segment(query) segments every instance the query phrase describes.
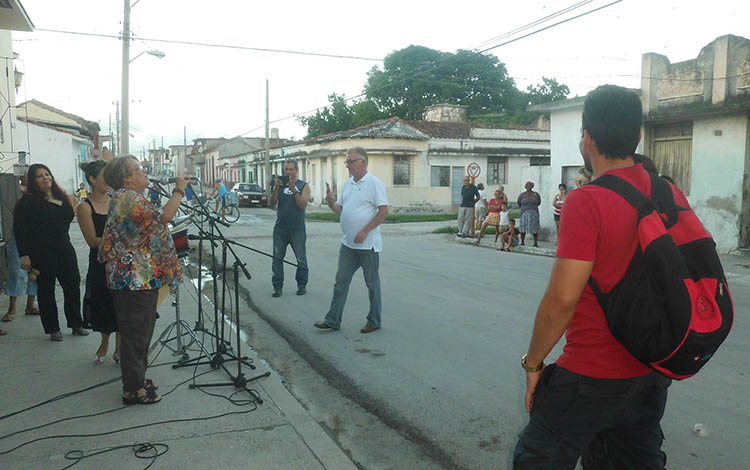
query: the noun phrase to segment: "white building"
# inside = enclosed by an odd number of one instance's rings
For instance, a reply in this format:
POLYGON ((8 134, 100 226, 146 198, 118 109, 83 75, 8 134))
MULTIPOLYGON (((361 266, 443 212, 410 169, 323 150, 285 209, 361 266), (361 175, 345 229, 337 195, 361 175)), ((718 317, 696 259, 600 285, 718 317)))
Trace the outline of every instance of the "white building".
MULTIPOLYGON (((665 56, 653 53, 643 54, 641 96, 645 116, 642 142, 637 150, 652 158, 661 173, 671 176, 686 195, 691 205, 715 240, 719 251, 727 252, 750 247, 750 40, 731 35, 718 38, 703 48, 696 59, 673 64, 665 56)), ((578 148, 584 98, 580 97, 530 108, 551 113, 551 185, 548 194, 554 194, 557 179, 566 182, 582 163, 578 148)), ((542 212, 542 225, 552 225, 551 215, 542 212)))
POLYGON ((85 182, 80 164, 88 160, 93 144, 92 140, 74 131, 64 131, 58 128, 31 121, 27 122, 20 115, 15 139, 19 148, 28 149, 28 164, 41 163, 49 167, 58 185, 69 194, 77 189, 80 183, 85 182))
POLYGON ((17 70, 14 61, 16 57, 12 48, 12 36, 11 31, 33 31, 33 25, 20 2, 16 0, 0 1, 0 67, 2 71, 0 75, 0 173, 22 173, 24 168, 26 156, 25 149, 19 146, 16 140, 14 130, 17 126, 16 119, 16 90, 20 85, 23 74, 17 70))

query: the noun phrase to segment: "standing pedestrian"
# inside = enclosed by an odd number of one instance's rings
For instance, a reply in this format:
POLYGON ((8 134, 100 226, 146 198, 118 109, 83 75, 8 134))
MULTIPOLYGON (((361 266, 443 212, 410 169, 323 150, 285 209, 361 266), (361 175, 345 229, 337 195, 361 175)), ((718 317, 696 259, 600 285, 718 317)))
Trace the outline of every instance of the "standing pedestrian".
MULTIPOLYGON (((514 468, 518 470, 547 468, 573 469, 581 455, 583 468, 664 469, 666 456, 661 450, 663 437, 660 421, 664 412, 670 380, 637 360, 611 334, 605 316, 588 282, 592 278, 603 292, 608 292, 620 282, 639 246, 637 231, 639 213, 629 202, 614 192, 595 185, 585 185, 571 192, 565 201, 565 217, 561 221, 558 247, 548 286, 539 306, 528 351, 520 362, 526 373, 525 405, 531 419, 519 438, 514 454, 514 468), (544 360, 563 334, 567 335, 563 353, 554 364, 545 367, 544 360)), ((640 98, 635 92, 606 84, 589 93, 584 102, 580 150, 586 167, 597 177, 606 174, 622 178, 647 195, 651 193, 650 176, 641 164, 634 164, 633 155, 639 142, 643 115, 640 98)), ((671 186, 675 201, 681 207, 689 207, 686 198, 676 186, 671 186)))
POLYGON ((474 218, 474 230, 478 230, 481 229, 482 224, 487 213, 487 202, 486 196, 485 187, 483 183, 479 183, 477 186, 478 191, 480 196, 478 200, 475 205, 474 218))
POLYGON ((37 274, 38 300, 41 320, 45 333, 50 335, 51 341, 62 341, 63 337, 59 325, 57 304, 55 296, 55 285, 57 280, 62 288, 64 297, 64 310, 68 328, 72 329, 72 335, 85 336, 89 334, 82 326, 80 288, 80 277, 76 254, 70 240, 69 231, 74 215, 72 204, 66 193, 57 185, 49 168, 42 164, 34 164, 29 167, 27 193, 17 202, 14 213, 13 229, 20 257, 20 267, 37 274))
POLYGON ((563 205, 565 201, 567 194, 567 187, 564 183, 558 184, 559 193, 554 196, 553 203, 553 214, 557 232, 559 237, 560 218, 562 211, 563 205))
POLYGON ((286 254, 287 245, 291 245, 295 255, 297 266, 295 279, 297 283, 297 295, 305 295, 308 278, 308 267, 306 255, 306 243, 305 210, 310 198, 310 186, 298 178, 298 164, 296 160, 288 160, 285 164, 284 171, 288 180, 285 185, 282 178, 277 178, 269 202, 271 209, 277 206, 277 217, 273 232, 273 250, 272 273, 273 297, 281 297, 284 279, 284 269, 283 260, 286 254))
MULTIPOLYGON (((25 315, 37 315, 41 312, 34 305, 37 292, 37 284, 35 280, 29 279, 29 273, 21 268, 18 250, 13 232, 12 227, 7 231, 11 234, 5 246, 5 251, 7 260, 8 276, 5 286, 5 294, 9 296, 9 305, 8 310, 2 318, 2 322, 9 322, 13 320, 16 312, 16 306, 17 298, 23 294, 24 280, 27 284, 26 289, 27 300, 25 310, 25 315)), ((26 190, 26 185, 21 182, 17 195, 22 195, 26 190)))
POLYGON ((534 240, 534 247, 538 247, 538 234, 540 230, 540 223, 538 207, 541 203, 541 195, 533 190, 535 184, 531 181, 527 181, 525 185, 525 191, 519 195, 517 202, 520 208, 520 221, 521 245, 525 245, 526 233, 532 233, 534 240))
POLYGON ((157 210, 143 195, 149 183, 145 170, 134 156, 123 156, 112 159, 104 169, 104 179, 113 190, 109 213, 98 254, 98 261, 106 265, 107 284, 112 293, 113 301, 121 342, 120 370, 123 387, 122 400, 124 404, 154 404, 162 399, 156 392, 158 386, 144 376, 148 365, 148 350, 154 330, 159 289, 168 287, 174 293, 181 278, 180 264, 167 225, 174 217, 184 196, 187 178, 177 177, 170 198, 161 210, 157 210))
POLYGON ((474 212, 474 206, 480 198, 480 195, 477 187, 470 182, 470 179, 467 175, 463 180, 463 185, 461 189, 461 194, 462 200, 458 212, 458 217, 457 221, 458 229, 458 236, 464 238, 468 237, 471 229, 472 219, 474 212))
POLYGON ((382 238, 379 226, 385 219, 388 214, 388 205, 385 186, 381 180, 367 171, 368 159, 366 151, 361 147, 354 147, 348 151, 345 163, 351 176, 344 184, 337 200, 328 186, 327 189, 326 202, 335 213, 339 214, 343 237, 339 253, 338 267, 330 309, 323 321, 315 323, 315 327, 322 329, 339 329, 351 279, 358 268, 362 267, 365 283, 368 289, 370 306, 366 324, 359 332, 368 333, 381 328, 382 305, 379 272, 379 254, 382 250, 382 238))
POLYGON ((109 347, 110 334, 115 333, 115 351, 112 357, 115 362, 119 362, 120 342, 112 295, 107 286, 105 264, 98 262, 98 252, 109 211, 111 197, 106 193, 110 189, 103 177, 103 170, 107 163, 102 160, 96 160, 83 165, 85 176, 91 187, 91 191, 78 207, 77 213, 79 226, 86 242, 89 246, 89 261, 83 307, 83 313, 84 319, 89 321, 91 328, 101 334, 101 342, 96 352, 94 361, 96 365, 101 365, 109 347))

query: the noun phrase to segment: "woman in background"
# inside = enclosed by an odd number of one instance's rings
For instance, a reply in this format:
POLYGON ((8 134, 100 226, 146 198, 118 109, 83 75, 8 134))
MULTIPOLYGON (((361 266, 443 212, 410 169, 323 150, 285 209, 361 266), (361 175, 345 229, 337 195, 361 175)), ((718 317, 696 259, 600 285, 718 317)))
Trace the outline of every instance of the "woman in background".
POLYGON ((90 248, 89 255, 89 263, 86 284, 86 292, 83 305, 84 318, 89 318, 93 330, 101 333, 101 342, 95 354, 95 364, 101 365, 108 351, 110 334, 115 333, 115 351, 112 357, 115 362, 119 362, 120 339, 118 334, 112 295, 107 286, 106 278, 105 265, 97 261, 98 250, 108 215, 110 204, 110 197, 107 193, 109 188, 103 178, 103 172, 106 162, 101 160, 96 160, 83 166, 85 177, 91 188, 88 197, 84 199, 78 207, 78 221, 83 236, 90 248))
POLYGON ((17 202, 14 213, 14 231, 22 268, 28 271, 33 269, 38 270, 37 281, 40 316, 45 333, 50 335, 51 341, 62 341, 55 295, 55 284, 57 280, 64 291, 64 310, 68 327, 72 329, 72 335, 87 336, 89 332, 82 328, 80 289, 80 277, 76 254, 70 241, 69 232, 74 213, 70 200, 66 194, 57 184, 48 167, 42 164, 33 164, 29 169, 27 179, 27 193, 17 202))

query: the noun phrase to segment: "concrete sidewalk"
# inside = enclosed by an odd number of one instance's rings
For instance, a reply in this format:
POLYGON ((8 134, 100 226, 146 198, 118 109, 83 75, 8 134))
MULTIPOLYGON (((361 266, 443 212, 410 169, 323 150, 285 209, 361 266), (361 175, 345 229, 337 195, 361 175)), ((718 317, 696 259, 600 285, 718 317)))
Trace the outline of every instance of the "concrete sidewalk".
MULTIPOLYGON (((268 372, 272 375, 249 383, 257 391, 264 403, 236 406, 226 399, 237 390, 232 385, 207 389, 212 395, 187 388, 193 377, 197 383, 229 382, 229 377, 220 369, 213 370, 207 365, 174 369, 169 365, 178 359, 170 350, 158 348, 149 359, 155 363, 146 374, 158 384, 164 400, 156 405, 123 407, 121 400, 120 368, 112 359, 114 338, 103 366, 94 365, 95 352, 100 342, 99 334, 93 332, 87 337, 72 337, 62 314, 62 294, 58 288, 58 302, 64 342, 52 343, 44 333, 38 316, 23 316, 25 298, 21 298, 15 320, 0 325, 8 334, 0 338, 0 356, 3 362, 0 385, 0 454, 0 469, 33 469, 64 468, 75 461, 64 458, 67 452, 78 449, 87 454, 120 446, 128 446, 81 460, 74 469, 119 469, 144 468, 151 461, 137 458, 129 446, 139 443, 165 443, 170 449, 157 458, 152 468, 323 469, 355 469, 354 464, 284 386, 279 376, 244 343, 241 352, 250 357, 257 369, 242 368, 248 378, 268 372), (21 431, 62 419, 69 419, 37 430, 21 431), (81 392, 44 404, 47 400, 77 391, 81 392), (98 416, 74 418, 95 413, 104 413, 98 416)), ((197 293, 187 278, 181 289, 181 316, 192 326, 197 319, 197 293)), ((154 335, 154 341, 176 316, 169 299, 159 307, 160 316, 154 335)), ((70 230, 84 271, 87 252, 76 225, 70 230)), ((231 397, 237 400, 250 398, 246 392, 238 392, 231 397)), ((1 297, 0 311, 7 311, 8 297, 1 297)), ((236 373, 236 362, 226 364, 230 371, 236 373)), ((232 325, 227 323, 227 335, 233 334, 232 325)), ((198 356, 194 345, 189 357, 198 356)), ((203 308, 213 311, 206 300, 203 308)))

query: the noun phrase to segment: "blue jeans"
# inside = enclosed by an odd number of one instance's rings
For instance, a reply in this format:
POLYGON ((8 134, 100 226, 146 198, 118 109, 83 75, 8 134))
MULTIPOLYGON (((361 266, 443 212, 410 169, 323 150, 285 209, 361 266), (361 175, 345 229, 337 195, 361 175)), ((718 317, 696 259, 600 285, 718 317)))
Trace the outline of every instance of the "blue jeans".
POLYGON ((667 457, 661 450, 663 436, 660 423, 666 404, 669 379, 655 372, 644 376, 627 379, 597 379, 576 374, 552 363, 545 368, 536 389, 529 423, 522 433, 514 451, 514 470, 574 469, 580 456, 584 470, 664 469, 667 457))
POLYGON ((306 234, 305 230, 293 230, 281 228, 276 226, 273 231, 273 254, 274 258, 272 262, 272 283, 275 288, 282 287, 284 282, 284 265, 282 261, 286 254, 287 246, 291 245, 296 257, 297 268, 295 277, 298 287, 303 287, 307 285, 309 272, 306 254, 306 234))
POLYGON ((37 282, 28 279, 28 273, 20 267, 20 259, 15 239, 12 239, 7 243, 6 248, 8 268, 8 279, 5 288, 5 293, 10 297, 18 297, 22 295, 23 289, 24 279, 28 280, 26 296, 36 296, 37 292, 37 282))
POLYGON ((368 289, 370 305, 370 309, 367 318, 367 325, 380 328, 382 308, 380 279, 378 274, 379 266, 379 254, 373 250, 357 250, 349 248, 342 244, 340 248, 338 270, 336 275, 333 296, 329 310, 323 322, 335 329, 340 328, 341 320, 351 280, 358 268, 362 267, 365 283, 368 289))

